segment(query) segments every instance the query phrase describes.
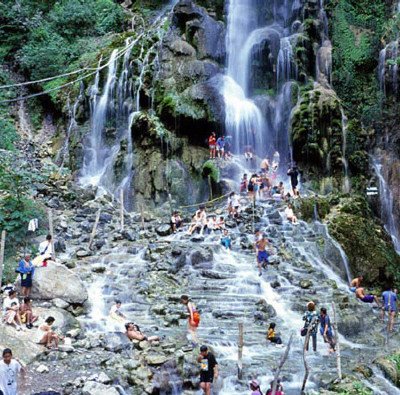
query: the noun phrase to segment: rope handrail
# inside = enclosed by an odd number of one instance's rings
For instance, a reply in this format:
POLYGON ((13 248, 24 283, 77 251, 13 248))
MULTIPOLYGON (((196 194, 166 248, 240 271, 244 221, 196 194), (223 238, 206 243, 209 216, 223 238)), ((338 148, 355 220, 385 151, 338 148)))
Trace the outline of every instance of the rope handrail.
POLYGON ((232 191, 231 191, 226 194, 209 201, 205 202, 198 203, 190 205, 184 206, 179 206, 179 209, 189 208, 193 207, 197 207, 201 205, 206 205, 211 204, 215 202, 223 199, 227 197, 231 194, 232 191))

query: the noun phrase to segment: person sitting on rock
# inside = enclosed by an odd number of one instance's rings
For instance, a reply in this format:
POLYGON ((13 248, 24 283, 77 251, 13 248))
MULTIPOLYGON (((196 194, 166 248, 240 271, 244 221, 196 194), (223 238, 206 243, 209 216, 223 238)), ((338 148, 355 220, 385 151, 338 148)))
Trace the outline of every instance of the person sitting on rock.
POLYGON ((380 303, 377 297, 377 296, 370 294, 365 294, 364 288, 362 287, 358 287, 355 293, 357 298, 363 302, 366 303, 372 303, 375 301, 378 306, 380 307, 380 303))
POLYGON ((148 337, 146 336, 140 331, 139 326, 131 322, 125 324, 126 331, 125 333, 129 340, 147 341, 152 342, 158 341, 161 339, 157 336, 152 336, 148 337))
POLYGON ((357 288, 359 288, 360 287, 363 280, 363 276, 362 275, 360 276, 355 278, 351 281, 350 286, 350 291, 352 292, 356 292, 357 288))
POLYGON ((125 315, 120 311, 122 304, 120 300, 116 300, 114 305, 111 308, 109 314, 110 318, 111 318, 119 322, 125 323, 127 319, 125 315))
POLYGON ((173 233, 176 233, 178 229, 182 226, 183 222, 180 216, 178 211, 174 211, 172 216, 171 219, 171 226, 173 233))
POLYGON ((276 325, 273 321, 272 323, 270 323, 267 334, 267 340, 268 340, 272 343, 274 343, 278 345, 281 345, 282 343, 281 337, 277 335, 275 331, 276 325))
POLYGON ((192 220, 192 222, 189 228, 188 233, 190 236, 196 230, 197 230, 202 234, 203 234, 204 228, 206 225, 207 221, 207 217, 205 209, 205 206, 200 206, 198 210, 196 212, 192 220))
POLYGON ((294 214, 293 210, 293 206, 290 204, 288 204, 287 208, 285 210, 285 214, 288 220, 293 224, 297 224, 297 218, 294 214))
POLYGON ((60 338, 57 334, 52 327, 55 321, 55 318, 50 316, 46 319, 44 323, 37 328, 35 339, 35 343, 39 344, 44 345, 49 349, 58 350, 58 346, 60 338))
POLYGON ((216 216, 212 216, 208 219, 206 227, 207 234, 210 234, 217 229, 217 220, 216 216))
POLYGON ((225 229, 222 237, 221 238, 221 245, 223 245, 226 249, 230 250, 231 248, 231 238, 227 229, 225 229))
POLYGON ((216 230, 221 230, 225 229, 225 224, 224 217, 220 216, 218 220, 217 219, 216 230))
POLYGON ((33 314, 31 300, 28 296, 23 299, 23 302, 20 307, 19 312, 20 310, 21 322, 25 323, 27 328, 30 329, 33 327, 33 323, 39 318, 33 314))
POLYGON ((14 326, 18 331, 22 329, 21 324, 22 326, 21 318, 19 310, 19 302, 17 297, 17 293, 15 290, 11 290, 8 295, 3 302, 3 319, 6 324, 14 326))

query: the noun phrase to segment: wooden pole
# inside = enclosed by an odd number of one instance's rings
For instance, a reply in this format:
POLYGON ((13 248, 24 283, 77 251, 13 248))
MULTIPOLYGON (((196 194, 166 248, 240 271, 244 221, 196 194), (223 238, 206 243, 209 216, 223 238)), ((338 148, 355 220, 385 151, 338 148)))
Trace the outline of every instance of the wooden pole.
POLYGON ((53 219, 53 215, 52 210, 50 207, 48 210, 49 232, 50 236, 51 234, 52 259, 55 260, 56 258, 55 250, 54 245, 54 232, 53 219))
POLYGON ((279 376, 282 369, 288 357, 290 350, 293 337, 293 333, 291 333, 285 352, 282 356, 278 367, 275 373, 274 378, 273 384, 272 391, 271 395, 275 395, 276 393, 278 382, 279 376))
POLYGON ((340 347, 339 337, 339 333, 337 328, 336 313, 335 304, 336 303, 332 302, 333 318, 333 326, 335 333, 335 337, 336 345, 335 343, 336 355, 337 362, 338 380, 342 380, 341 358, 340 347))
POLYGON ((2 285, 2 281, 4 262, 5 244, 6 232, 4 229, 1 233, 1 237, 0 252, 0 286, 2 285))
POLYGON ((101 209, 99 209, 97 213, 96 217, 91 234, 88 247, 90 251, 95 236, 98 225, 100 219, 101 209))
POLYGON ((124 193, 122 189, 120 191, 120 215, 121 229, 121 233, 124 229, 124 193))
POLYGON ((243 358, 243 348, 244 342, 243 327, 243 323, 240 323, 238 324, 239 328, 239 333, 238 352, 238 378, 239 380, 242 379, 243 367, 242 356, 243 358))

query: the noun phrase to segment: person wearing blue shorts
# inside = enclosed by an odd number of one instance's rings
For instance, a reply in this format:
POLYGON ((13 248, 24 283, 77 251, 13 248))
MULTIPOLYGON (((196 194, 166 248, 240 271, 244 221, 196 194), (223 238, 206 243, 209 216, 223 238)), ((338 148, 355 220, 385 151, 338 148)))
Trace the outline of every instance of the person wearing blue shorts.
POLYGON ((257 263, 259 271, 259 276, 263 275, 262 274, 262 266, 266 269, 269 262, 268 260, 269 256, 266 250, 268 243, 263 234, 255 243, 255 247, 257 255, 257 263))
POLYGON ((381 317, 383 321, 385 317, 385 312, 387 312, 389 316, 389 323, 388 328, 389 332, 393 331, 394 324, 394 320, 397 312, 397 289, 393 289, 392 287, 388 287, 382 294, 382 300, 383 306, 382 304, 381 317))

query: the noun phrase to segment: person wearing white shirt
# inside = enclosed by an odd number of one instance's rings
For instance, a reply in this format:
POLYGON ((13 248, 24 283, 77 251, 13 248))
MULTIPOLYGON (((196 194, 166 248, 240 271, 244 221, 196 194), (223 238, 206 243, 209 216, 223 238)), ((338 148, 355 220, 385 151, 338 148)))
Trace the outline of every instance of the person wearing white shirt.
POLYGON ((52 241, 52 237, 51 235, 47 235, 46 238, 46 240, 40 243, 39 246, 39 254, 42 255, 53 255, 53 248, 52 241))
POLYGON ((24 377, 25 372, 25 368, 20 364, 20 362, 12 358, 12 351, 9 349, 4 349, 2 356, 3 356, 3 360, 0 363, 0 393, 3 393, 5 395, 17 395, 17 381, 18 375, 21 371, 24 377))
POLYGON ((239 212, 240 203, 239 201, 239 197, 234 193, 236 192, 231 192, 228 199, 228 214, 234 217, 237 217, 239 212))
POLYGON ((18 300, 16 291, 14 290, 9 291, 9 296, 4 299, 3 304, 3 319, 7 324, 15 326, 17 330, 21 330, 21 319, 20 315, 19 310, 20 305, 18 300))
POLYGON ((298 223, 297 222, 297 218, 294 214, 293 209, 291 204, 289 204, 285 210, 285 214, 288 220, 294 224, 298 223))

